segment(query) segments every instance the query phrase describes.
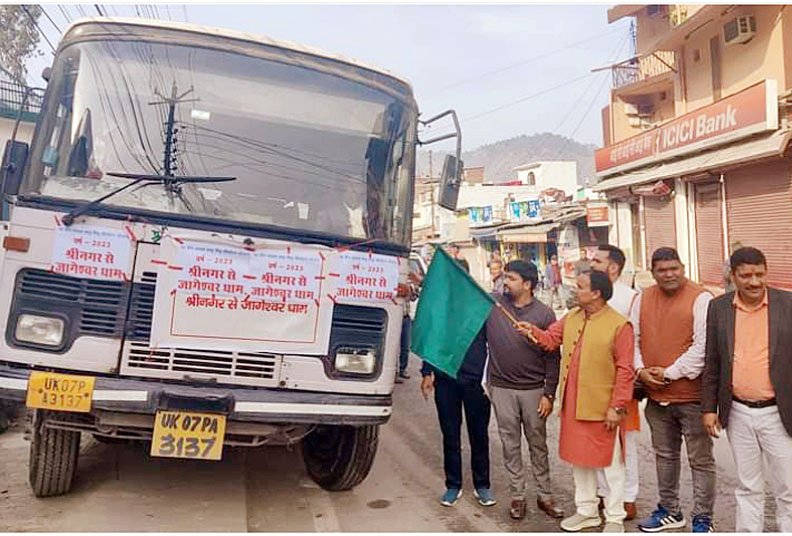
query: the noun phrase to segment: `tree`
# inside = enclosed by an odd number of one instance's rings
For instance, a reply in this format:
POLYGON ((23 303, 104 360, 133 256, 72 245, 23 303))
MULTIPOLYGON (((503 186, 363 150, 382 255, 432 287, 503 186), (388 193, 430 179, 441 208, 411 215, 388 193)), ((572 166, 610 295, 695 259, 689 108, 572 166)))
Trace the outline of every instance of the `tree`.
POLYGON ((0 65, 15 79, 22 84, 26 84, 27 70, 24 64, 28 58, 38 56, 42 54, 38 49, 40 37, 36 24, 42 13, 42 8, 38 5, 0 5, 0 65))

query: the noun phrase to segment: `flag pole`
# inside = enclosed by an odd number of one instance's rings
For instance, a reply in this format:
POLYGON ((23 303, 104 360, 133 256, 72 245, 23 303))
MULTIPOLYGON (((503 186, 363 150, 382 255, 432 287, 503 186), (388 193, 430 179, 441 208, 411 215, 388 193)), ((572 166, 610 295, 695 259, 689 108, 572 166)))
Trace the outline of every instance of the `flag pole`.
MULTIPOLYGON (((515 328, 518 328, 519 320, 506 309, 502 304, 495 300, 495 305, 498 310, 512 323, 515 328)), ((539 345, 538 340, 534 337, 532 333, 529 333, 528 338, 534 343, 539 345)))
MULTIPOLYGON (((505 308, 497 300, 493 299, 493 302, 495 306, 509 321, 515 329, 518 329, 519 320, 505 308)), ((456 260, 449 256, 449 258, 453 261, 455 266, 474 284, 485 294, 490 294, 483 289, 479 283, 456 262, 456 260)), ((529 333, 528 338, 535 344, 539 344, 538 340, 534 337, 532 333, 529 333)), ((436 250, 441 249, 440 246, 435 244, 433 246, 436 250)), ((448 255, 444 250, 444 254, 448 255)))

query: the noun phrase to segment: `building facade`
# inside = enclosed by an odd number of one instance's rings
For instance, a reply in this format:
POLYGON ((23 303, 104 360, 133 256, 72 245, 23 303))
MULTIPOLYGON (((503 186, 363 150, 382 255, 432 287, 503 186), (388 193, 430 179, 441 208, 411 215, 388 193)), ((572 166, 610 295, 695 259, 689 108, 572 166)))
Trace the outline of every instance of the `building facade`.
POLYGON ((572 276, 574 263, 579 259, 580 248, 608 242, 608 208, 605 202, 598 199, 600 195, 585 189, 576 188, 576 162, 536 162, 517 168, 519 180, 508 183, 479 183, 473 177, 483 177, 483 168, 466 169, 455 212, 439 207, 436 202, 439 194, 439 179, 419 178, 416 183, 413 224, 413 247, 419 247, 426 243, 454 243, 460 246, 463 255, 469 262, 472 274, 485 288, 489 287, 488 261, 495 255, 506 261, 519 258, 533 261, 542 271, 552 254, 558 254, 561 259, 565 274, 572 276))
POLYGON ((518 180, 521 184, 535 186, 538 192, 549 188, 553 188, 563 191, 566 196, 574 195, 578 188, 577 181, 577 163, 573 161, 536 161, 513 168, 517 173, 518 180))
POLYGON ((0 147, 5 147, 6 142, 13 136, 16 128, 16 140, 30 143, 37 118, 40 111, 43 90, 28 87, 17 82, 0 66, 0 147))
POLYGON ((652 252, 663 245, 677 248, 690 276, 716 292, 724 287, 724 262, 732 250, 740 245, 760 248, 768 258, 770 284, 792 289, 792 159, 789 153, 792 76, 792 13, 783 6, 753 5, 618 5, 608 11, 609 23, 628 16, 635 19, 637 56, 613 66, 610 103, 602 112, 604 146, 594 155, 600 181, 594 189, 607 195, 609 206, 610 240, 626 251, 632 269, 645 275, 652 252))

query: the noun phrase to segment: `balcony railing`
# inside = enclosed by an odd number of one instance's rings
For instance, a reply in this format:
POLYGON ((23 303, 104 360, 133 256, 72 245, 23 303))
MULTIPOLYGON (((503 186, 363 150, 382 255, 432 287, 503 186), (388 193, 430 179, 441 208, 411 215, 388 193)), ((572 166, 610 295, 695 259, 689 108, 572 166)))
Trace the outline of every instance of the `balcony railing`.
POLYGON ((628 85, 643 81, 659 75, 671 72, 676 72, 676 56, 674 51, 664 51, 660 50, 647 55, 635 57, 624 61, 611 67, 612 73, 612 85, 613 89, 618 89, 628 85))
POLYGON ((4 117, 10 119, 15 119, 21 114, 22 121, 35 121, 41 109, 43 90, 36 88, 30 88, 16 82, 0 80, 0 117, 4 117), (28 93, 27 99, 24 97, 28 93))

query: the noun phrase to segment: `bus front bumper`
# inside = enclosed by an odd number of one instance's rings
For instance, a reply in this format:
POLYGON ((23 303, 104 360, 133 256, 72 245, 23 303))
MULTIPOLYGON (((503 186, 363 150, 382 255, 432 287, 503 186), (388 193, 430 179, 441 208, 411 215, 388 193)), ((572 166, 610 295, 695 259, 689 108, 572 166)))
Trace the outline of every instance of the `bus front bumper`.
MULTIPOLYGON (((263 423, 349 425, 368 425, 385 423, 392 413, 392 399, 390 395, 362 395, 329 393, 207 384, 96 376, 92 400, 91 411, 97 411, 154 415, 159 409, 176 409, 225 413, 231 421, 263 423)), ((0 398, 25 403, 30 369, 0 362, 0 398)), ((59 371, 67 374, 88 375, 71 371, 59 371)))

